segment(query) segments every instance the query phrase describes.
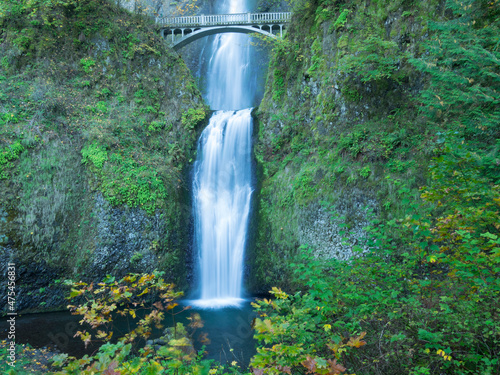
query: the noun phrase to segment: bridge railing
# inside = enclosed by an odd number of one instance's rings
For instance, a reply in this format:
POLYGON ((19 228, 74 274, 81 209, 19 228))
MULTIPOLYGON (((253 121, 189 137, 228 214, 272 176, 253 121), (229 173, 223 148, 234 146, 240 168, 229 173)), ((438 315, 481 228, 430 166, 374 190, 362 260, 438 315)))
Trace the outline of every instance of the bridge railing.
POLYGON ((162 26, 171 28, 176 27, 212 26, 223 25, 253 25, 262 23, 267 24, 277 24, 289 22, 292 13, 286 12, 278 12, 276 13, 243 13, 235 14, 213 15, 186 16, 176 17, 167 17, 157 18, 156 22, 162 26))

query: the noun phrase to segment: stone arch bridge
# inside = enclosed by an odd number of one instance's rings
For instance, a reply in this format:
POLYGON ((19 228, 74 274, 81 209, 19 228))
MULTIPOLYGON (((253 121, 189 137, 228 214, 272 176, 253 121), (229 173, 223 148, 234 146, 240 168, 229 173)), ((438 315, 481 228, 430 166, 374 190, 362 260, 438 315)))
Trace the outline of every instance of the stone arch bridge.
POLYGON ((167 17, 156 18, 156 22, 160 27, 162 36, 171 42, 174 49, 178 50, 191 42, 206 36, 215 34, 232 32, 249 34, 252 33, 259 33, 274 38, 282 37, 285 29, 291 18, 291 13, 287 12, 280 12, 276 13, 248 13, 232 14, 167 17))

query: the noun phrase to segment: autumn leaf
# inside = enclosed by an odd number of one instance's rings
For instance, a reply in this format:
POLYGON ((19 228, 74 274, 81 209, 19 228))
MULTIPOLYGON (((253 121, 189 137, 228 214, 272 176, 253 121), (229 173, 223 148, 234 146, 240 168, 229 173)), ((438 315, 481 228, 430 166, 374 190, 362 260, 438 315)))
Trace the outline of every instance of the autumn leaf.
POLYGON ((172 303, 174 304, 170 304, 167 306, 167 310, 170 310, 176 307, 177 306, 179 305, 176 303, 172 303))
POLYGON ((346 368, 339 364, 338 364, 336 359, 332 360, 329 360, 327 361, 330 366, 329 367, 329 374, 333 375, 340 374, 346 371, 346 368))
POLYGON ((118 362, 116 361, 112 361, 109 366, 102 374, 105 375, 118 375, 121 373, 114 370, 118 367, 118 362))
POLYGON ((153 306, 160 310, 163 310, 164 308, 161 301, 157 301, 156 303, 153 303, 153 306))
POLYGON ((88 346, 89 343, 90 345, 91 340, 91 336, 88 332, 83 336, 81 336, 84 342, 85 348, 85 350, 88 346))
POLYGON ((288 295, 279 288, 274 287, 273 286, 271 291, 268 291, 276 297, 276 298, 283 299, 287 299, 288 295))
POLYGON ((366 332, 362 332, 358 337, 351 337, 348 342, 347 345, 351 347, 355 347, 358 348, 362 346, 366 345, 366 342, 362 340, 366 334, 366 332))
POLYGON ((263 375, 264 373, 264 369, 253 369, 253 374, 256 375, 263 375))
POLYGON ((102 339, 107 336, 107 333, 103 331, 99 330, 97 332, 99 333, 95 336, 97 337, 95 338, 102 339))
POLYGON ((198 336, 198 340, 203 344, 205 345, 209 345, 211 342, 211 341, 208 337, 208 333, 203 333, 198 336))
POLYGON ((73 288, 71 289, 70 298, 74 298, 82 294, 83 292, 82 290, 78 290, 73 288))
POLYGON ((306 360, 302 361, 301 364, 308 370, 307 373, 315 373, 316 369, 316 361, 312 358, 308 356, 307 355, 306 360))
POLYGON ((192 345, 192 344, 188 338, 184 337, 183 337, 179 339, 173 339, 169 341, 169 345, 173 346, 177 346, 181 347, 184 346, 188 347, 192 345))
POLYGON ((291 367, 287 366, 278 366, 277 369, 282 372, 288 374, 292 375, 291 374, 291 367))

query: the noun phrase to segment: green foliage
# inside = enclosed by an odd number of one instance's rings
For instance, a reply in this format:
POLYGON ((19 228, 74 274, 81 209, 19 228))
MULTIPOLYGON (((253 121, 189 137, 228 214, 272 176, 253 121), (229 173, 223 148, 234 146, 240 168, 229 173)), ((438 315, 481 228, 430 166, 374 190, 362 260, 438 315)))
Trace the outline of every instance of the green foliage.
POLYGON ((350 10, 348 9, 343 9, 339 15, 336 21, 334 22, 333 27, 337 30, 345 26, 346 22, 347 22, 347 18, 350 12, 350 10))
MULTIPOLYGON (((148 344, 134 353, 133 349, 140 339, 146 339, 151 335, 153 327, 163 328, 163 321, 166 315, 174 317, 182 311, 173 312, 177 304, 175 300, 183 294, 175 291, 172 285, 165 283, 161 273, 156 272, 152 274, 130 274, 118 281, 110 275, 97 285, 80 282, 68 282, 71 289, 70 299, 82 301, 78 306, 74 305, 69 306, 73 313, 82 316, 82 323, 86 323, 95 329, 95 334, 85 331, 78 331, 76 335, 80 337, 86 345, 95 340, 106 342, 94 356, 85 355, 81 360, 64 354, 53 357, 54 366, 61 368, 53 374, 90 374, 131 373, 144 375, 151 374, 206 374, 210 368, 211 361, 202 360, 201 356, 192 349, 191 341, 183 325, 178 322, 173 328, 173 333, 169 339, 168 344, 157 350, 148 344), (113 320, 117 313, 129 321, 130 331, 112 343, 111 339, 114 335, 113 320)), ((189 327, 192 332, 204 326, 198 314, 192 314, 189 327)))
POLYGON ((375 34, 370 34, 363 39, 355 41, 348 49, 358 52, 348 54, 343 57, 339 65, 339 69, 342 73, 349 74, 354 74, 360 78, 361 82, 365 83, 371 81, 375 81, 388 78, 399 79, 401 78, 395 74, 398 68, 398 62, 401 57, 398 49, 398 45, 393 41, 387 41, 375 34))
POLYGON ((348 100, 354 102, 359 102, 361 101, 363 97, 362 96, 356 87, 354 87, 348 83, 346 82, 342 91, 344 97, 348 100))
POLYGON ((148 127, 148 131, 152 132, 156 132, 164 128, 165 126, 165 124, 158 121, 152 121, 150 125, 148 127))
MULTIPOLYGON (((185 187, 183 168, 193 156, 197 132, 186 131, 181 124, 182 113, 192 107, 197 109, 203 107, 200 95, 185 64, 166 47, 150 19, 128 12, 112 0, 56 1, 39 1, 0 1, 0 8, 10 7, 9 11, 0 17, 0 155, 0 205, 6 212, 0 240, 18 244, 16 254, 19 264, 29 264, 43 260, 49 268, 69 275, 90 270, 96 230, 93 199, 100 194, 113 204, 140 208, 150 214, 158 213, 162 225, 154 230, 167 233, 155 251, 161 267, 169 272, 170 279, 184 283, 182 250, 187 240, 187 231, 180 227, 183 220, 173 220, 186 212, 180 207, 185 187), (11 152, 11 146, 18 143, 26 150, 11 152), (133 50, 133 58, 124 60, 122 53, 133 50), (144 96, 137 98, 133 95, 141 90, 144 96), (155 128, 153 133, 148 130, 150 123, 155 128)), ((49 299, 43 309, 55 308, 56 299, 49 299)), ((153 239, 146 231, 147 242, 153 239)))
MULTIPOLYGON (((500 313, 500 282, 496 276, 500 270, 500 227, 497 222, 500 211, 500 190, 497 184, 499 169, 494 173, 489 167, 491 160, 499 157, 489 152, 472 152, 470 145, 453 135, 440 135, 438 156, 430 167, 431 183, 422 189, 422 201, 411 201, 411 190, 401 182, 397 182, 399 198, 407 207, 406 216, 391 220, 372 219, 365 240, 352 247, 356 255, 348 261, 313 259, 311 250, 302 247, 295 269, 295 280, 303 291, 291 297, 274 289, 276 301, 260 301, 256 308, 267 315, 256 323, 257 337, 267 347, 259 349, 253 361, 254 367, 265 369, 265 373, 286 372, 283 366, 304 366, 313 360, 321 364, 330 351, 321 348, 326 346, 336 354, 335 358, 351 372, 395 374, 436 372, 470 374, 498 372, 500 364, 493 355, 500 346, 500 325, 493 317, 500 313), (365 331, 367 340, 361 356, 344 348, 335 352, 334 345, 347 345, 349 336, 357 337, 365 331), (313 351, 307 361, 305 351, 309 348, 313 351)), ((314 372, 323 368, 317 364, 314 372)))
POLYGON ((125 204, 131 207, 141 207, 151 214, 155 212, 156 207, 161 207, 168 195, 166 187, 157 170, 151 166, 147 165, 142 165, 127 155, 122 155, 114 153, 110 158, 110 162, 101 172, 102 183, 101 187, 105 197, 114 205, 121 205, 125 204))
POLYGON ((19 156, 25 149, 18 140, 9 146, 2 149, 0 149, 0 179, 4 179, 8 178, 8 169, 12 168, 13 164, 11 162, 19 158, 19 156))
POLYGON ((346 368, 337 362, 346 356, 351 355, 354 348, 359 348, 367 343, 362 340, 366 333, 362 332, 357 336, 347 338, 341 337, 335 329, 332 330, 332 319, 334 311, 330 309, 325 309, 322 300, 329 298, 328 291, 322 296, 315 293, 301 295, 300 293, 291 296, 274 287, 271 292, 276 299, 272 300, 265 299, 252 304, 263 318, 256 319, 255 326, 256 333, 255 337, 261 344, 251 362, 253 373, 278 374, 286 373, 291 374, 307 372, 313 374, 339 374, 345 372, 346 368))
POLYGON ((322 52, 322 48, 321 43, 319 39, 315 39, 311 47, 313 54, 311 58, 311 65, 306 72, 307 75, 312 77, 316 77, 317 73, 317 72, 320 68, 323 61, 322 52))
POLYGON ((29 367, 32 361, 30 357, 26 354, 33 350, 30 345, 21 345, 19 344, 15 345, 15 355, 16 359, 13 363, 10 358, 9 359, 10 354, 6 339, 5 340, 0 341, 0 370, 3 374, 8 375, 21 375, 25 374, 25 369, 29 367))
MULTIPOLYGON (((262 118, 257 151, 266 174, 262 183, 258 248, 266 250, 258 269, 261 283, 287 287, 294 296, 274 289, 275 301, 261 300, 256 307, 262 315, 256 324, 261 347, 253 360, 254 374, 328 372, 324 362, 332 353, 332 342, 342 345, 366 331, 366 343, 360 351, 343 347, 336 358, 351 374, 500 374, 500 364, 496 355, 500 349, 499 301, 500 181, 498 90, 499 2, 495 1, 447 1, 442 20, 427 25, 427 19, 441 17, 427 10, 436 9, 437 2, 379 1, 339 1, 295 2, 304 12, 294 15, 306 32, 288 33, 287 48, 276 49, 272 68, 284 77, 290 97, 272 97, 269 90, 260 109, 262 118), (357 242, 347 247, 354 253, 349 261, 326 260, 321 248, 308 251, 297 242, 311 239, 308 232, 329 234, 332 227, 350 228, 352 223, 364 222, 364 210, 356 208, 357 218, 334 219, 333 226, 303 230, 310 216, 318 215, 317 201, 325 200, 337 207, 359 203, 348 196, 360 189, 364 196, 375 196, 379 204, 364 231, 340 230, 341 242, 353 237, 357 242), (314 55, 312 41, 337 40, 337 48, 319 52, 332 58, 325 70, 317 68, 316 93, 305 95, 304 82, 314 55), (427 79, 421 96, 408 97, 408 104, 377 118, 379 97, 392 99, 409 88, 422 87, 421 78, 427 79), (330 17, 332 34, 343 9, 353 10, 333 36, 318 25, 330 17), (423 49, 418 41, 428 30, 430 36, 423 49), (343 105, 341 122, 333 111, 343 105), (296 256, 297 261, 290 271, 289 258, 296 256), (334 194, 340 190, 350 192, 345 195, 334 194), (406 62, 413 55, 411 67, 406 62)), ((328 247, 329 237, 319 243, 328 247)))
POLYGON ((424 114, 433 122, 458 131, 467 138, 487 143, 499 137, 500 109, 499 103, 500 97, 500 77, 498 70, 500 51, 498 47, 500 31, 500 14, 498 1, 474 0, 461 1, 449 0, 446 5, 453 11, 453 17, 447 21, 430 23, 430 28, 433 32, 433 38, 425 44, 429 52, 418 59, 411 60, 416 67, 430 76, 430 87, 422 93, 421 101, 426 105, 422 108, 424 114))
MULTIPOLYGON (((91 180, 92 189, 101 190, 113 204, 127 204, 133 207, 139 206, 152 213, 159 208, 166 208, 167 189, 172 198, 181 186, 181 171, 193 150, 192 145, 196 135, 195 128, 205 115, 206 108, 195 99, 199 94, 187 69, 181 62, 173 64, 174 58, 168 50, 158 53, 164 46, 151 21, 139 15, 132 15, 113 2, 105 0, 65 1, 39 1, 5 2, 2 24, 1 78, 7 80, 0 85, 0 108, 9 108, 0 112, 0 122, 5 143, 1 145, 2 149, 20 139, 21 129, 27 129, 23 147, 32 147, 42 138, 65 134, 62 141, 73 143, 78 154, 83 140, 82 161, 98 178, 91 180), (174 97, 181 90, 186 93, 176 99, 175 107, 167 97, 174 97), (173 78, 167 85, 166 72, 173 78), (149 65, 152 58, 159 63, 149 65), (128 60, 123 60, 123 52, 128 60), (138 71, 142 74, 131 74, 138 71)), ((10 171, 12 164, 10 160, 6 165, 10 171)))
POLYGON ((80 60, 80 64, 82 68, 85 73, 90 73, 92 72, 92 68, 96 65, 96 61, 89 57, 85 58, 83 58, 80 60))
POLYGON ((81 152, 82 154, 82 163, 89 164, 87 163, 92 163, 93 166, 100 170, 103 168, 104 164, 108 159, 108 153, 105 147, 95 142, 83 148, 81 152))
POLYGON ((143 257, 143 254, 139 252, 135 252, 130 259, 130 262, 133 263, 137 263, 141 261, 143 257))
POLYGON ((304 170, 303 172, 297 175, 293 183, 294 198, 299 202, 303 203, 310 199, 314 195, 315 189, 313 179, 313 170, 304 170))
POLYGON ((371 170, 369 166, 366 166, 361 169, 359 173, 361 177, 366 178, 368 178, 371 174, 371 170))
POLYGON ((205 109, 203 108, 199 108, 197 109, 193 108, 189 108, 187 112, 183 113, 181 122, 183 126, 186 130, 193 131, 195 130, 197 125, 198 125, 205 119, 206 115, 205 109))
POLYGON ((278 102, 283 96, 285 92, 285 83, 283 73, 280 69, 275 69, 273 73, 274 80, 273 81, 273 95, 272 93, 273 100, 278 102))
POLYGON ((341 137, 338 145, 341 150, 345 150, 349 152, 354 159, 361 151, 363 147, 362 141, 366 138, 366 133, 357 131, 359 132, 354 132, 343 135, 341 137))

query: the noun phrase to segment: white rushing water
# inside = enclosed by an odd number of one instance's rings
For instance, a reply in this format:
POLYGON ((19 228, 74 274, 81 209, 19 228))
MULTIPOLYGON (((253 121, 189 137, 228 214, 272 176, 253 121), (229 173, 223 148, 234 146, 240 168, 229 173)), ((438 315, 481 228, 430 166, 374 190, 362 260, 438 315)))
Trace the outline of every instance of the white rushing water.
MULTIPOLYGON (((194 167, 193 196, 195 219, 195 241, 199 262, 200 299, 192 302, 199 307, 219 307, 237 305, 242 301, 243 262, 252 192, 251 143, 252 129, 251 107, 253 96, 249 91, 250 83, 249 65, 251 56, 249 36, 240 34, 221 34, 214 37, 208 72, 208 83, 206 99, 212 109, 218 110, 211 118, 209 124, 202 134, 198 144, 198 156, 194 167)), ((248 11, 247 2, 239 0, 218 1, 217 13, 238 13, 248 11)))
MULTIPOLYGON (((235 110, 252 107, 253 93, 248 92, 251 85, 250 69, 251 55, 251 48, 249 36, 245 34, 231 33, 216 35, 212 43, 212 53, 209 61, 206 99, 213 110, 235 110)), ((227 0, 225 1, 218 1, 216 5, 216 11, 221 14, 242 13, 249 11, 247 2, 243 0, 227 0)))

